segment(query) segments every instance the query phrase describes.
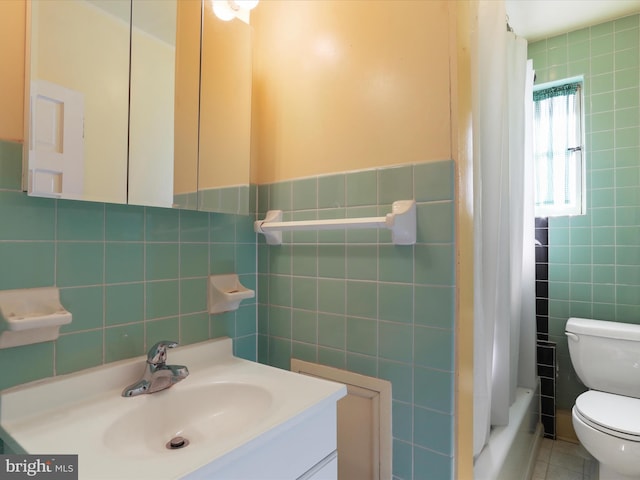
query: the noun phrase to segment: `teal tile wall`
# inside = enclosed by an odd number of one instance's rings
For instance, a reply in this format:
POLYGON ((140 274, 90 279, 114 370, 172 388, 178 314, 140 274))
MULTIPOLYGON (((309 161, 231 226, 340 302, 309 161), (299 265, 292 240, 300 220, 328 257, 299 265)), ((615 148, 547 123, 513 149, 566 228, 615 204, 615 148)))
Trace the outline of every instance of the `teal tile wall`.
POLYGON ((283 209, 285 220, 379 216, 389 213, 393 200, 416 199, 418 223, 417 243, 413 246, 394 246, 387 230, 285 232, 283 245, 268 246, 261 235, 258 240, 258 301, 259 361, 289 370, 291 357, 324 364, 391 381, 393 388, 393 474, 396 479, 452 479, 454 420, 454 299, 455 279, 453 161, 442 161, 303 179, 258 186, 259 219, 270 209, 283 209))
POLYGON ((199 210, 221 212, 239 214, 247 214, 251 212, 250 205, 250 190, 255 189, 256 185, 239 185, 241 186, 215 188, 199 190, 198 195, 199 210))
POLYGON ((0 286, 1 290, 50 286, 59 286, 62 304, 73 314, 73 323, 61 328, 61 337, 56 341, 0 350, 0 365, 9 365, 0 377, 0 389, 35 380, 144 354, 153 343, 161 339, 176 339, 183 345, 221 336, 232 336, 236 355, 253 360, 257 357, 256 299, 244 300, 238 311, 217 315, 208 315, 206 294, 207 276, 211 273, 239 273, 241 282, 250 289, 256 289, 256 239, 253 229, 253 218, 248 216, 49 199, 29 197, 20 190, 21 144, 0 141, 0 286))
POLYGON ((253 184, 251 185, 243 185, 205 189, 194 192, 174 195, 173 200, 173 204, 175 208, 213 212, 220 212, 224 213, 246 215, 255 213, 256 198, 255 198, 257 186, 253 184))
POLYGON ((637 14, 533 43, 529 47, 529 56, 533 61, 538 83, 584 74, 585 83, 587 215, 583 216, 549 218, 549 337, 558 344, 557 408, 570 409, 576 398, 585 388, 579 381, 571 365, 564 328, 567 319, 572 316, 640 324, 640 15, 637 14))

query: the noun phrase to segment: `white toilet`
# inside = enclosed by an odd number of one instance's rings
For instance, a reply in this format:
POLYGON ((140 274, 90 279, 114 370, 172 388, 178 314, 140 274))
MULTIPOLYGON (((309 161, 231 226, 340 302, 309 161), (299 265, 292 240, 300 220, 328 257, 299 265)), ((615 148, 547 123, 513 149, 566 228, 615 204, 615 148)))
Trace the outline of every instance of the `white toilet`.
POLYGON ((590 390, 578 396, 572 411, 573 426, 581 443, 599 462, 600 480, 640 480, 640 325, 636 325, 577 318, 569 318, 564 331, 568 338, 569 353, 575 370, 581 380, 590 390))

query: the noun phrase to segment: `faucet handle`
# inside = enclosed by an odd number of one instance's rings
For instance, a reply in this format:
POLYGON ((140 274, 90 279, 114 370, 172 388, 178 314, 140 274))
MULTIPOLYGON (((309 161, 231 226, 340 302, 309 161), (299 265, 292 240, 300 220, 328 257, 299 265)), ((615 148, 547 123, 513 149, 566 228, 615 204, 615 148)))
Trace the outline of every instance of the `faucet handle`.
POLYGON ((159 341, 153 346, 151 348, 148 353, 147 363, 154 365, 162 365, 166 363, 167 355, 166 348, 172 348, 177 347, 178 343, 174 341, 159 341))

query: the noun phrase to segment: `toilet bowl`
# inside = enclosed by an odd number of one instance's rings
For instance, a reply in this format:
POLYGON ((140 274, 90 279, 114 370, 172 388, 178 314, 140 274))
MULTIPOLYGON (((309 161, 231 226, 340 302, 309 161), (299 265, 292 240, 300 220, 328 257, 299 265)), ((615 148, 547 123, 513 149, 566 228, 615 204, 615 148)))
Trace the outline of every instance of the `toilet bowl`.
POLYGON ((640 371, 640 326, 593 320, 572 318, 567 322, 566 331, 572 363, 579 377, 590 390, 578 396, 572 411, 572 421, 577 436, 584 448, 598 460, 600 480, 640 480, 640 371))
POLYGON ((578 397, 572 411, 573 426, 580 441, 586 450, 590 452, 600 464, 600 480, 619 480, 640 479, 640 415, 640 399, 595 391, 587 391, 578 397))

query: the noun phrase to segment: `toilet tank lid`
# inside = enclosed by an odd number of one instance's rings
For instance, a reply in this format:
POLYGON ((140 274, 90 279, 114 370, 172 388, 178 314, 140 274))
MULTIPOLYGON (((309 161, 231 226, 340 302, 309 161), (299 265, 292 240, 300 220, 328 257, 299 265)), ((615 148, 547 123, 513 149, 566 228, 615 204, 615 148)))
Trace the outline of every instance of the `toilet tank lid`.
POLYGON ((568 318, 565 328, 566 332, 582 335, 588 335, 602 337, 606 338, 621 339, 633 341, 640 341, 640 325, 607 321, 579 318, 568 318))

